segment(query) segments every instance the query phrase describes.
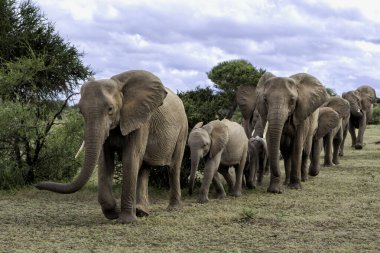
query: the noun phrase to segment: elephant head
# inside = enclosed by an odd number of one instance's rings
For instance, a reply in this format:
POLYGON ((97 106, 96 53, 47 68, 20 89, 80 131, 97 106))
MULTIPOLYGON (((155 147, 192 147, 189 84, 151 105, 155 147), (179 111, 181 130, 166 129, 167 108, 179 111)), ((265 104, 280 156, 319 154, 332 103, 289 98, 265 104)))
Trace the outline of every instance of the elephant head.
POLYGON ((333 96, 335 97, 329 97, 327 101, 324 105, 325 107, 329 107, 336 111, 339 115, 339 118, 348 118, 350 114, 350 106, 349 102, 345 99, 338 96, 333 96))
POLYGON ((81 97, 79 103, 80 111, 84 118, 84 128, 85 154, 84 165, 76 179, 72 182, 67 184, 54 183, 50 182, 41 182, 35 186, 39 189, 43 189, 61 193, 72 193, 77 191, 82 188, 89 179, 99 158, 102 146, 109 135, 111 129, 119 130, 124 137, 133 131, 140 128, 149 121, 152 112, 162 105, 167 93, 159 78, 148 72, 144 71, 127 71, 104 80, 90 80, 81 87, 81 97))
POLYGON ((195 179, 195 174, 199 164, 200 159, 204 157, 211 159, 218 153, 224 149, 229 139, 228 130, 227 126, 218 120, 214 120, 204 126, 202 122, 197 123, 191 131, 188 140, 188 144, 190 148, 191 154, 191 169, 189 185, 189 194, 192 195, 195 179))
POLYGON ((375 91, 372 87, 368 86, 362 86, 357 89, 354 91, 343 92, 342 97, 348 101, 350 105, 350 112, 353 116, 361 118, 365 112, 370 111, 376 98, 376 93, 375 91))

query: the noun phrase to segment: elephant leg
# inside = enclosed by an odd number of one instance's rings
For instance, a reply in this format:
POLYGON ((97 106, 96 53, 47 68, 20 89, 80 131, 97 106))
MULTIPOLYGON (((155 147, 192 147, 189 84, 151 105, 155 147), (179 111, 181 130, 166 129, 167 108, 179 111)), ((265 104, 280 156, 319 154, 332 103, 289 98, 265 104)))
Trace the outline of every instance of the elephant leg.
POLYGON ((225 197, 226 195, 224 188, 220 180, 219 174, 220 173, 216 172, 213 177, 212 184, 214 185, 216 192, 216 197, 219 199, 221 199, 225 197))
POLYGON ((363 113, 363 117, 360 119, 359 124, 358 135, 356 140, 355 149, 362 149, 363 147, 363 140, 364 134, 366 127, 366 113, 363 113))
POLYGON ((351 146, 354 147, 356 143, 356 136, 355 129, 354 125, 350 122, 349 121, 348 131, 349 131, 351 136, 352 144, 351 146))
POLYGON ((290 178, 291 164, 291 160, 289 156, 283 156, 284 162, 285 176, 284 185, 288 185, 290 182, 290 178))
POLYGON ((324 167, 331 167, 333 165, 332 162, 332 156, 333 138, 332 134, 331 132, 327 134, 325 138, 325 150, 324 163, 324 167))
POLYGON ((332 162, 337 165, 338 163, 339 165, 339 152, 340 148, 343 138, 343 132, 341 127, 335 136, 335 138, 333 140, 333 157, 332 162))
POLYGON ((305 182, 306 181, 308 180, 308 170, 307 172, 308 168, 307 166, 308 158, 311 156, 308 153, 304 152, 302 153, 301 170, 301 181, 305 182))
POLYGON ((149 176, 150 172, 149 167, 145 164, 143 163, 139 171, 138 176, 136 196, 136 215, 139 217, 148 216, 149 214, 148 206, 149 206, 148 186, 149 180, 149 176))
POLYGON ((320 166, 320 158, 321 148, 323 144, 323 140, 322 138, 315 140, 314 138, 310 156, 309 175, 312 176, 316 176, 319 174, 320 166))
POLYGON ((169 169, 169 176, 170 192, 170 196, 169 203, 167 209, 168 211, 172 211, 181 209, 182 207, 181 196, 180 179, 181 159, 175 159, 175 160, 173 164, 169 169))
POLYGON ((114 169, 114 152, 108 148, 103 147, 100 157, 99 161, 98 176, 98 201, 101 206, 104 216, 109 219, 117 219, 119 216, 119 212, 118 212, 115 199, 112 194, 112 185, 114 169))
POLYGON ((122 191, 121 198, 121 212, 118 221, 120 223, 129 223, 133 222, 137 220, 136 213, 136 196, 137 182, 138 172, 142 164, 143 156, 145 152, 146 145, 148 136, 148 126, 144 126, 139 129, 132 132, 124 137, 127 144, 122 153, 123 173, 122 191))
POLYGON ((306 127, 305 123, 302 123, 297 130, 296 137, 294 141, 292 146, 291 165, 290 177, 289 188, 294 189, 300 189, 301 187, 301 168, 302 156, 303 146, 305 134, 304 128, 306 127))
POLYGON ((199 195, 198 200, 199 203, 204 203, 208 202, 208 195, 210 186, 213 178, 219 166, 221 158, 221 154, 222 152, 217 153, 213 158, 208 160, 205 165, 203 182, 199 191, 199 195))
POLYGON ((245 161, 244 163, 240 162, 240 164, 234 166, 235 170, 235 174, 236 178, 233 192, 233 196, 237 197, 241 196, 242 182, 243 173, 245 164, 245 161))
POLYGON ((218 170, 223 176, 227 183, 228 188, 228 192, 231 196, 233 193, 234 181, 229 172, 229 166, 221 165, 220 166, 218 170))
POLYGON ((348 126, 346 123, 346 125, 342 130, 343 134, 343 138, 341 143, 340 145, 339 152, 339 156, 344 156, 344 147, 345 141, 348 131, 348 126))

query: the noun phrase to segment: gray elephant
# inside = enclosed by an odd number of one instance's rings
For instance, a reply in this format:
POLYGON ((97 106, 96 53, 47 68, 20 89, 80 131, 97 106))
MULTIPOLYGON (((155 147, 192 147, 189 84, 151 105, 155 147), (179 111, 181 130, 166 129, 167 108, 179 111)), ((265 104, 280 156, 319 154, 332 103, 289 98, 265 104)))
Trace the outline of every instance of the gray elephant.
MULTIPOLYGON (((342 97, 348 101, 350 105, 350 117, 348 126, 348 130, 350 133, 352 141, 352 147, 355 147, 355 149, 363 149, 363 140, 364 134, 368 121, 372 118, 373 110, 373 105, 376 100, 376 92, 372 87, 368 86, 361 86, 354 91, 349 91, 342 94, 342 97), (356 137, 355 129, 358 129, 358 134, 356 137)), ((344 133, 342 147, 344 146, 344 142, 347 134, 347 129, 344 133)))
POLYGON ((270 184, 267 192, 278 193, 282 192, 280 171, 279 168, 279 149, 284 158, 285 170, 289 179, 289 187, 297 189, 301 187, 301 171, 302 153, 307 135, 310 136, 309 125, 318 119, 318 112, 315 111, 327 100, 327 93, 325 87, 314 77, 308 74, 303 73, 294 75, 288 78, 284 77, 277 77, 267 71, 260 79, 255 93, 249 92, 244 93, 246 102, 251 99, 252 103, 247 103, 248 106, 242 108, 248 112, 243 114, 250 117, 257 106, 262 122, 268 122, 268 130, 266 136, 271 174, 270 184))
POLYGON ((246 161, 248 146, 248 140, 245 134, 243 127, 237 123, 225 119, 221 121, 217 120, 212 121, 205 125, 201 122, 197 123, 191 131, 189 135, 188 142, 191 154, 191 170, 189 186, 189 194, 191 195, 193 191, 196 170, 202 157, 205 158, 204 178, 199 193, 198 202, 203 203, 208 202, 208 194, 211 182, 213 182, 219 198, 223 198, 226 194, 219 178, 218 171, 223 175, 227 182, 230 193, 237 197, 241 195, 242 179, 244 167, 246 161), (228 171, 230 166, 234 166, 236 178, 234 183, 228 171))
POLYGON ((245 169, 244 168, 246 186, 250 189, 255 189, 257 184, 261 185, 263 178, 265 172, 269 169, 267 145, 265 139, 258 136, 254 137, 251 137, 248 142, 248 152, 246 164, 245 169))
POLYGON ((121 223, 128 223, 136 220, 136 212, 138 216, 148 215, 148 182, 150 166, 169 166, 170 196, 168 210, 181 208, 180 169, 185 146, 188 128, 187 118, 182 102, 177 95, 163 86, 159 78, 149 72, 137 70, 124 72, 105 80, 89 81, 82 86, 79 104, 80 111, 84 118, 85 159, 83 167, 78 176, 73 182, 66 184, 47 182, 42 182, 36 185, 37 188, 62 193, 73 193, 82 188, 89 179, 99 159, 98 180, 98 200, 107 219, 117 219, 121 223), (118 153, 122 161, 123 170, 122 191, 120 213, 117 208, 115 199, 112 194, 112 184, 114 168, 115 153, 118 153))
POLYGON ((307 140, 304 146, 302 161, 301 174, 302 181, 306 181, 308 179, 308 175, 313 176, 317 176, 320 171, 320 154, 322 149, 323 143, 323 138, 326 136, 335 136, 336 132, 340 125, 341 119, 338 113, 333 108, 327 107, 322 107, 318 109, 318 114, 317 127, 311 131, 313 131, 311 146, 310 143, 310 139, 307 140), (307 172, 307 158, 310 157, 310 164, 307 172))
POLYGON ((336 96, 337 97, 330 97, 325 105, 327 107, 334 109, 338 113, 339 117, 339 123, 337 127, 336 127, 326 135, 324 137, 324 148, 325 152, 324 161, 324 166, 329 167, 335 164, 339 164, 339 156, 343 155, 343 135, 344 129, 347 129, 349 121, 350 115, 350 106, 348 101, 340 97, 336 96))

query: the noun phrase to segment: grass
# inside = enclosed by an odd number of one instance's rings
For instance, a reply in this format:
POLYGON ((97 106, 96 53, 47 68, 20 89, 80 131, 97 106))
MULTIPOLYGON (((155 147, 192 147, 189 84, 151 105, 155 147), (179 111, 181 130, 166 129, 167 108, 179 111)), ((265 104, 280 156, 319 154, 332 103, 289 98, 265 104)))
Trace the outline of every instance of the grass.
MULTIPOLYGON (((184 208, 180 211, 174 212, 164 211, 168 202, 166 190, 151 190, 151 216, 139 219, 137 223, 129 225, 120 225, 103 217, 97 201, 96 184, 92 182, 84 189, 72 195, 62 195, 36 190, 32 188, 11 192, 0 191, 0 251, 5 252, 280 252, 380 252, 380 145, 374 143, 380 140, 380 126, 369 126, 365 138, 366 145, 363 150, 354 150, 349 147, 350 139, 346 144, 345 156, 341 160, 341 164, 330 168, 322 168, 321 174, 303 184, 303 190, 285 189, 285 193, 275 195, 266 193, 269 177, 265 178, 263 185, 254 190, 245 190, 240 198, 228 197, 222 200, 213 199, 211 194, 209 203, 203 205, 196 203, 196 197, 190 197, 183 193, 184 208)), ((120 191, 116 190, 116 196, 120 198, 120 191)))

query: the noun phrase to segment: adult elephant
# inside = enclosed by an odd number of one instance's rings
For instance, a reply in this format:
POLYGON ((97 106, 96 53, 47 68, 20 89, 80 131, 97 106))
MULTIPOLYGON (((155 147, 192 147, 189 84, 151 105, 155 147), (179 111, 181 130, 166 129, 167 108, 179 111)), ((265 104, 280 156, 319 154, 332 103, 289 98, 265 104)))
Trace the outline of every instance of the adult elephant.
MULTIPOLYGON (((359 88, 353 91, 349 91, 342 94, 342 97, 348 101, 350 105, 350 118, 348 128, 348 130, 350 133, 352 141, 352 146, 356 149, 363 149, 363 140, 364 134, 368 121, 372 118, 373 110, 373 105, 376 100, 376 92, 372 87, 368 86, 360 86, 359 88), (358 134, 356 137, 355 129, 358 129, 358 134)), ((345 130, 343 144, 347 134, 345 130)))
POLYGON ((187 130, 187 119, 182 102, 176 94, 164 87, 159 78, 147 71, 136 70, 121 73, 105 80, 89 81, 82 86, 79 104, 80 111, 84 118, 85 136, 85 158, 83 167, 78 176, 73 182, 66 184, 43 182, 37 184, 36 188, 61 193, 73 193, 82 188, 89 179, 99 159, 98 180, 98 200, 105 216, 109 219, 117 219, 121 223, 128 223, 136 220, 136 208, 138 215, 148 215, 148 182, 150 166, 169 166, 170 193, 169 210, 181 208, 180 173, 180 168, 186 142, 187 130), (121 157, 123 168, 121 211, 117 211, 116 202, 112 194, 112 183, 114 167, 115 152, 121 157))
POLYGON ((327 93, 325 87, 314 77, 308 74, 302 73, 287 77, 277 77, 269 72, 265 72, 259 81, 255 93, 249 92, 244 93, 247 101, 252 101, 250 107, 244 108, 251 111, 248 115, 257 107, 259 113, 263 122, 268 122, 268 130, 266 136, 271 174, 270 184, 268 188, 268 192, 277 193, 282 193, 279 165, 279 148, 283 156, 286 171, 289 171, 289 187, 297 189, 301 187, 301 171, 302 153, 310 122, 314 120, 319 116, 315 111, 327 100, 327 93))

